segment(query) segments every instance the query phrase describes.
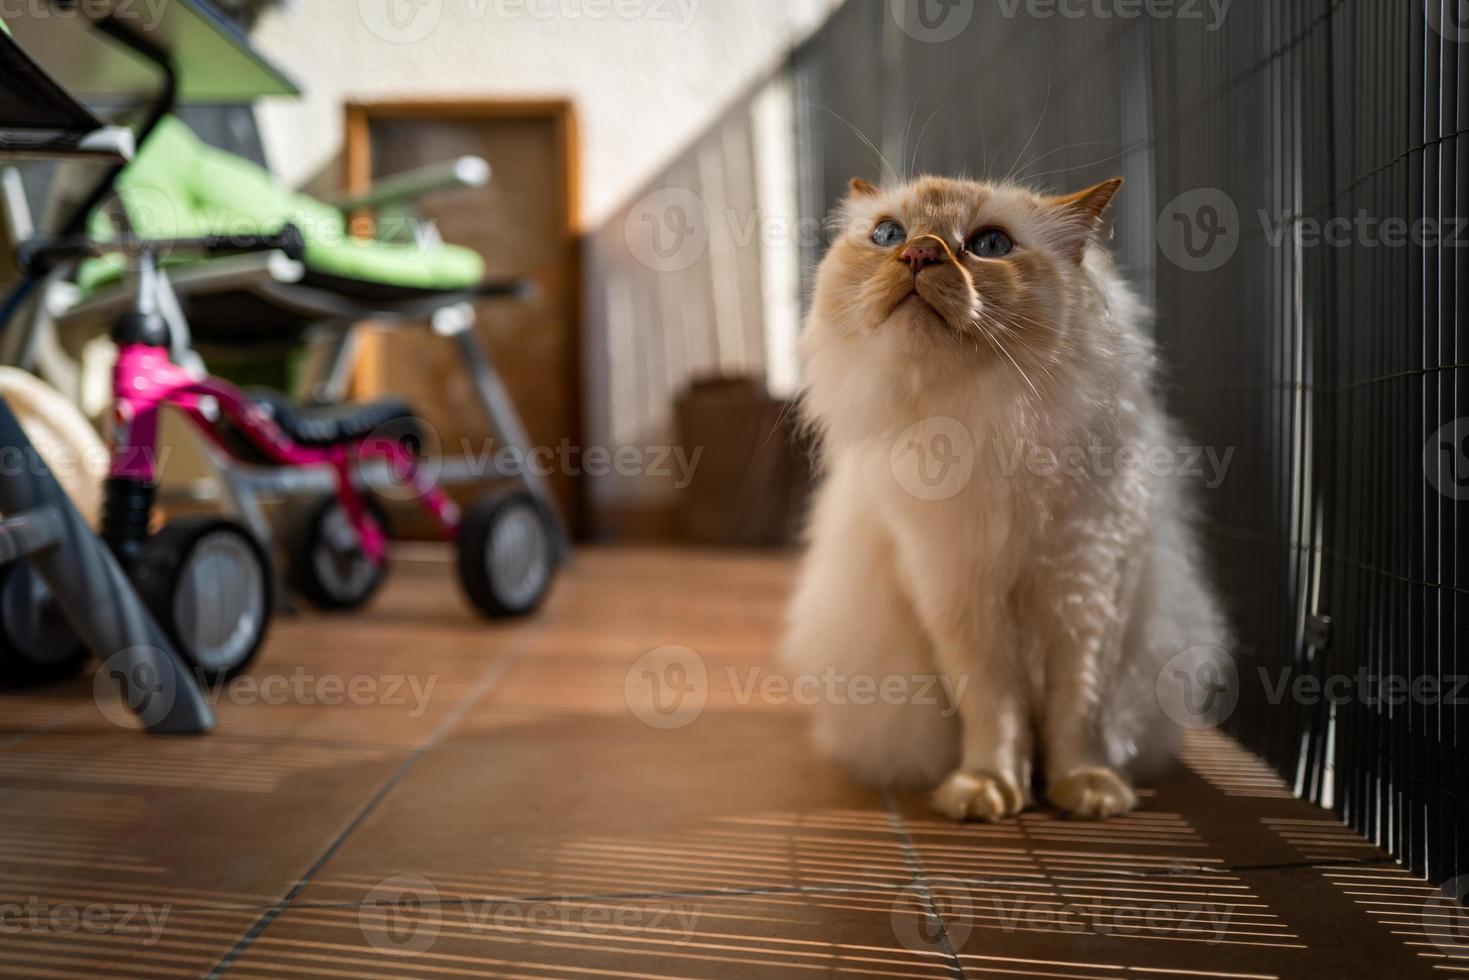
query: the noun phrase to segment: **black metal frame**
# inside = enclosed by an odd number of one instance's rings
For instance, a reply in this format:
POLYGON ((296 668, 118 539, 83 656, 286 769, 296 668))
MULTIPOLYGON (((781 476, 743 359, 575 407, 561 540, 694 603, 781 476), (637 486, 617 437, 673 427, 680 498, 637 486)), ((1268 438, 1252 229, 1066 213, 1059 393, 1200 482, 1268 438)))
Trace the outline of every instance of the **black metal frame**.
MULTIPOLYGON (((1182 18, 1031 17, 1022 3, 1007 17, 997 4, 947 5, 972 20, 952 38, 936 40, 896 23, 890 4, 848 4, 795 55, 803 219, 825 216, 852 176, 883 178, 882 165, 854 128, 903 169, 1002 175, 1028 142, 1026 175, 1043 186, 1076 188, 1121 172, 1129 181, 1116 203, 1116 254, 1127 273, 1155 302, 1168 405, 1193 440, 1236 453, 1223 486, 1203 494, 1211 555, 1239 636, 1240 701, 1226 728, 1272 764, 1301 796, 1334 807, 1352 825, 1436 882, 1469 872, 1468 686, 1453 690, 1469 672, 1469 536, 1461 526, 1469 498, 1469 316, 1460 293, 1469 279, 1469 141, 1469 45, 1455 36, 1451 0, 1237 0, 1218 27, 1182 18), (1184 191, 1213 188, 1238 209, 1235 253, 1213 268, 1195 271, 1176 264, 1157 247, 1158 219, 1184 191), (1459 241, 1373 247, 1359 231, 1344 245, 1294 246, 1296 233, 1364 210, 1374 218, 1457 222, 1459 241), (1431 703, 1375 704, 1355 693, 1342 704, 1272 695, 1279 678, 1355 676, 1400 677, 1442 687, 1431 703), (1433 25, 1434 10, 1451 20, 1442 32, 1433 25)), ((812 242, 805 259, 814 264, 823 244, 812 242)))
MULTIPOLYGON (((120 26, 112 16, 95 22, 96 30, 133 51, 156 66, 160 72, 160 88, 135 136, 135 144, 140 148, 156 127, 173 109, 177 101, 178 83, 177 74, 168 53, 143 37, 120 26)), ((59 235, 71 235, 82 233, 93 211, 106 200, 126 164, 120 163, 108 169, 95 186, 59 226, 59 235)))
MULTIPOLYGON (((156 733, 201 733, 213 727, 213 716, 188 668, 138 596, 112 552, 94 535, 33 447, 7 404, 0 398, 0 445, 9 451, 0 486, 0 562, 25 561, 48 585, 52 598, 79 639, 102 661, 101 669, 114 680, 126 706, 136 714, 144 727, 156 733)), ((52 83, 48 93, 58 106, 56 131, 83 137, 95 120, 80 104, 66 105, 66 94, 52 83)), ((16 152, 35 154, 35 141, 25 138, 18 143, 0 142, 0 156, 16 152)), ((49 80, 39 68, 27 63, 30 80, 49 80)), ((19 50, 6 35, 0 42, 10 47, 19 60, 19 50)))

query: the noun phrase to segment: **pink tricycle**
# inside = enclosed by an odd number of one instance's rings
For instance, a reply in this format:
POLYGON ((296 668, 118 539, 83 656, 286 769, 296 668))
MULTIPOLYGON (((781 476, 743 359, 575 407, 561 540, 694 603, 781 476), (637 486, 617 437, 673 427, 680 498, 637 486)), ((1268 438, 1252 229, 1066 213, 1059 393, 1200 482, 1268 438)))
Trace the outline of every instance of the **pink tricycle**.
POLYGON ((259 650, 272 615, 275 574, 265 547, 245 523, 221 515, 175 519, 150 535, 149 526, 157 480, 159 410, 166 404, 180 411, 219 449, 239 462, 284 468, 328 467, 335 473, 335 493, 300 511, 286 536, 290 580, 318 608, 350 609, 364 604, 386 577, 387 537, 383 512, 363 486, 362 464, 385 465, 397 485, 422 505, 456 547, 460 580, 473 606, 490 617, 518 616, 536 609, 548 591, 564 547, 554 515, 539 496, 522 487, 488 494, 463 513, 425 472, 413 447, 421 444, 412 410, 396 398, 349 405, 298 406, 273 393, 245 392, 221 380, 198 375, 171 361, 168 322, 150 307, 158 253, 281 250, 298 257, 303 247, 300 232, 288 225, 276 234, 105 242, 79 237, 32 243, 22 260, 33 269, 82 257, 124 252, 133 257, 137 305, 114 321, 110 335, 119 350, 114 372, 114 427, 111 471, 106 484, 101 536, 131 575, 139 593, 188 661, 207 679, 225 678, 244 669, 259 650))

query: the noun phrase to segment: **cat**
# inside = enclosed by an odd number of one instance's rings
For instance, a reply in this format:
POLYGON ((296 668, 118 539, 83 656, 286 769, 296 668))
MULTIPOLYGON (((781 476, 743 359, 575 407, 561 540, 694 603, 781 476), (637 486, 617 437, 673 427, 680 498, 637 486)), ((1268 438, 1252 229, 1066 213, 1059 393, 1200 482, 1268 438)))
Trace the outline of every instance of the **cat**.
POLYGON ((800 343, 804 372, 800 411, 819 439, 822 481, 815 498, 782 653, 791 670, 858 678, 890 696, 830 698, 816 709, 818 745, 870 783, 931 787, 935 809, 954 819, 1000 820, 1032 805, 1038 788, 1056 809, 1080 819, 1121 815, 1136 807, 1135 782, 1171 760, 1188 683, 1228 640, 1220 604, 1204 573, 1182 478, 1167 472, 1168 450, 1180 445, 1152 393, 1154 358, 1145 309, 1114 269, 1100 241, 1104 213, 1122 183, 1119 177, 1066 196, 1048 196, 1019 185, 924 177, 883 189, 857 178, 833 218, 839 232, 817 270, 811 309, 800 343), (912 695, 937 673, 958 704, 912 695))

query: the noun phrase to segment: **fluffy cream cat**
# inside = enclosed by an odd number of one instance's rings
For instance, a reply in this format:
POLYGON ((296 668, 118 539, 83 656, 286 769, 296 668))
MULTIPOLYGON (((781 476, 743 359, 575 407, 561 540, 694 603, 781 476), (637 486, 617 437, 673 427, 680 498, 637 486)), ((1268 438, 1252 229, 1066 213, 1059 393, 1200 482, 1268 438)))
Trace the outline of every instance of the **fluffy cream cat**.
POLYGON ((1031 804, 1034 784, 1061 810, 1079 817, 1115 816, 1134 808, 1133 776, 1170 756, 1175 728, 1166 702, 1187 695, 1176 657, 1201 658, 1225 641, 1223 621, 1198 559, 1178 478, 1167 472, 1169 452, 1179 446, 1151 391, 1153 351, 1142 327, 1144 312, 1095 241, 1119 178, 1062 198, 1045 196, 1019 186, 926 177, 883 190, 857 179, 836 218, 841 232, 821 264, 802 346, 805 365, 803 412, 821 435, 824 472, 783 653, 795 671, 865 680, 876 698, 832 697, 817 710, 819 745, 872 782, 935 786, 933 805, 955 819, 1000 819, 1031 804), (957 710, 914 691, 954 691, 957 710), (918 679, 937 675, 946 683, 926 688, 918 679))

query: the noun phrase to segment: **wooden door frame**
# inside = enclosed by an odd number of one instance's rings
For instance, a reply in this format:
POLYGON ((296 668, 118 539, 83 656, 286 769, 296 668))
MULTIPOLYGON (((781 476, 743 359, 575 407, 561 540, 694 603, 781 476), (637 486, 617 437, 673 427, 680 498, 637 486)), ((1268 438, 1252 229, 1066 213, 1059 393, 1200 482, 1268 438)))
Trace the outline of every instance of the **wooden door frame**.
MULTIPOLYGON (((556 196, 561 213, 557 215, 561 259, 567 272, 567 313, 570 318, 569 367, 564 383, 568 386, 572 431, 568 434, 573 446, 581 446, 584 432, 582 266, 580 199, 580 166, 576 116, 573 101, 563 98, 507 99, 435 99, 409 98, 346 102, 342 181, 346 194, 364 193, 372 183, 370 126, 373 119, 486 121, 540 119, 552 123, 561 193, 556 196)), ((588 493, 584 478, 572 481, 576 489, 575 533, 583 533, 588 525, 588 493)))

